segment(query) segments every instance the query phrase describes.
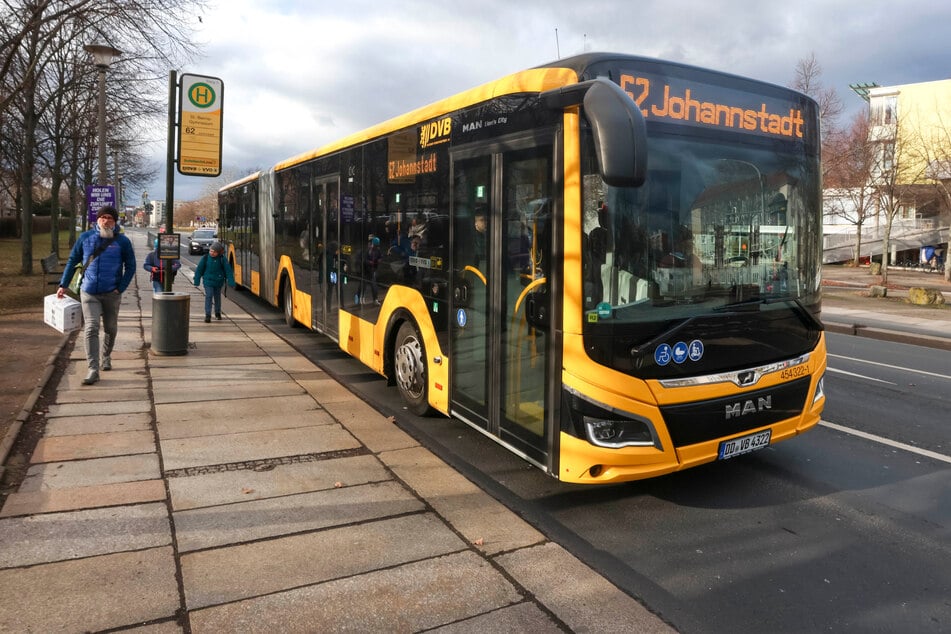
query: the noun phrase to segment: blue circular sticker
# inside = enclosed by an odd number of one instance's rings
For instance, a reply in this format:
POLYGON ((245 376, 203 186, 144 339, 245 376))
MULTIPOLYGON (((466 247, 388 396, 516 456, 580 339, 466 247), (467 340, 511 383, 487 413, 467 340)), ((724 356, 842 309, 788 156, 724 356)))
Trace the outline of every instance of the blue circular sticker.
POLYGON ((676 364, 681 364, 687 359, 688 349, 688 345, 684 342, 678 342, 673 346, 672 351, 673 359, 676 364))
POLYGON ((467 324, 467 314, 465 310, 461 308, 457 310, 456 320, 457 318, 457 323, 459 327, 464 328, 467 324))
POLYGON ((704 348, 703 343, 699 340, 693 340, 688 347, 688 356, 691 361, 696 362, 700 360, 703 356, 704 352, 704 348))
POLYGON ((607 302, 602 302, 597 305, 596 310, 599 318, 603 319, 607 319, 612 317, 613 310, 611 304, 607 302))
POLYGON ((654 356, 655 362, 660 366, 665 366, 670 363, 672 356, 671 347, 665 343, 656 348, 654 356))

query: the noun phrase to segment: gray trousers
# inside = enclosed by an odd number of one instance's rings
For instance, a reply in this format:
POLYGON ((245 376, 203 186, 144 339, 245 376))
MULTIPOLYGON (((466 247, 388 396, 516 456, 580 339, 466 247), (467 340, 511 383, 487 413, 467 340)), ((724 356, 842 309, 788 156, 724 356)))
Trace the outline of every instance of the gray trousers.
POLYGON ((115 292, 100 294, 91 294, 81 291, 81 304, 84 322, 85 351, 89 370, 99 371, 100 365, 100 349, 102 357, 110 357, 116 338, 118 327, 118 316, 121 299, 121 293, 115 292), (100 318, 102 322, 103 335, 101 349, 99 332, 100 326, 100 318))

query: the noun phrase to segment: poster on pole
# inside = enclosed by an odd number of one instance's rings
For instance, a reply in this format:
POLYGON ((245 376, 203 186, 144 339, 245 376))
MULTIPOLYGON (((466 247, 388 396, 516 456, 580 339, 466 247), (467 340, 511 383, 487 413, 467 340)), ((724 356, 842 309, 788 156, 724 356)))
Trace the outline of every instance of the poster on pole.
POLYGON ((158 235, 158 255, 160 260, 176 260, 180 258, 180 254, 181 234, 175 233, 166 233, 158 235))
POLYGON ((221 173, 222 128, 223 110, 223 81, 218 78, 188 74, 182 74, 179 85, 177 162, 179 174, 195 176, 216 177, 221 173))
POLYGON ((110 185, 92 185, 86 187, 86 197, 87 217, 89 226, 93 226, 96 224, 97 214, 100 208, 108 206, 116 207, 116 195, 114 186, 110 185))

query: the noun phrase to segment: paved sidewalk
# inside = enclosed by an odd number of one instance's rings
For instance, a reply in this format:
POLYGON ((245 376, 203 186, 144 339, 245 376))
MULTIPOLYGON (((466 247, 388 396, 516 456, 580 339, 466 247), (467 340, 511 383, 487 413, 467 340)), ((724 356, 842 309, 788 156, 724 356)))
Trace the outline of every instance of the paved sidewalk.
MULTIPOLYGON (((139 268, 134 284, 124 296, 113 366, 96 386, 81 386, 86 367, 81 345, 74 349, 25 479, 0 510, 0 632, 76 632, 134 628, 142 632, 309 631, 453 632, 672 631, 662 620, 491 498, 225 298, 223 320, 203 323, 203 296, 180 275, 177 289, 190 295, 189 354, 166 357, 150 353, 152 294, 146 272, 139 268)), ((140 264, 147 250, 144 234, 132 233, 140 264)))
POLYGON ((951 350, 951 283, 945 281, 941 275, 916 271, 890 270, 887 297, 870 297, 869 288, 880 284, 881 277, 869 274, 867 267, 824 266, 823 271, 823 289, 822 318, 827 331, 951 350), (920 306, 907 303, 908 289, 913 287, 931 288, 942 292, 946 303, 940 306, 920 306))

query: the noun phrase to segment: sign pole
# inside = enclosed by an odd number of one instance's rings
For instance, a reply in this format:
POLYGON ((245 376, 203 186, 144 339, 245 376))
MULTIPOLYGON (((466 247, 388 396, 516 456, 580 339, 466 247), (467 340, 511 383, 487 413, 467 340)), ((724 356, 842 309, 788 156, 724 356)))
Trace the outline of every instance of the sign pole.
MULTIPOLYGON (((177 74, 176 70, 171 70, 169 77, 168 125, 167 151, 166 188, 166 215, 165 223, 167 232, 174 233, 174 185, 175 171, 174 166, 176 154, 175 147, 176 135, 175 131, 176 125, 176 100, 177 74)), ((172 292, 172 260, 163 260, 162 264, 163 268, 163 288, 165 292, 172 292)))

